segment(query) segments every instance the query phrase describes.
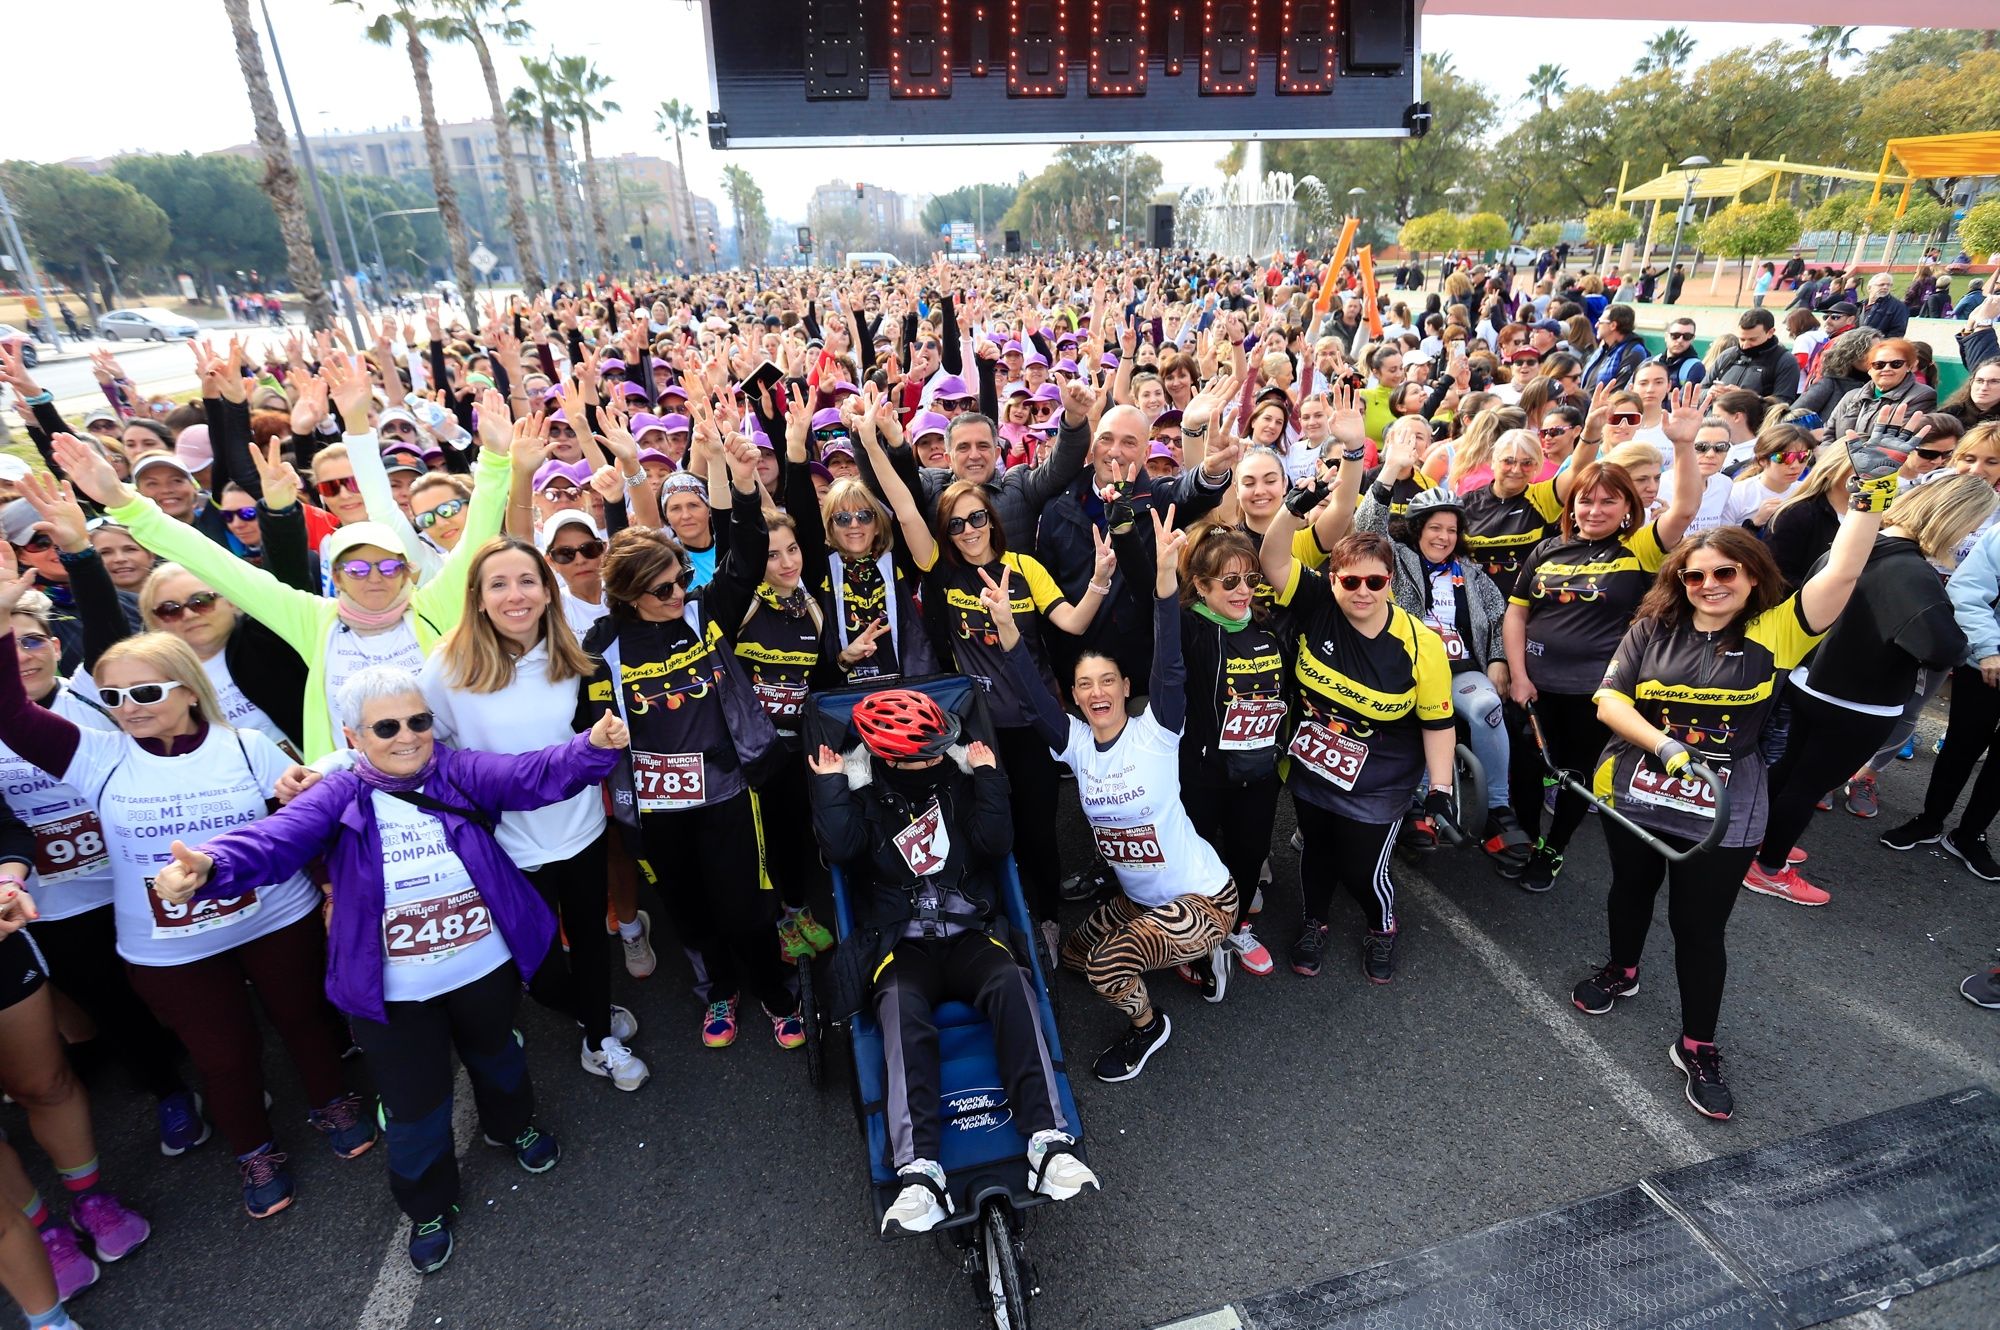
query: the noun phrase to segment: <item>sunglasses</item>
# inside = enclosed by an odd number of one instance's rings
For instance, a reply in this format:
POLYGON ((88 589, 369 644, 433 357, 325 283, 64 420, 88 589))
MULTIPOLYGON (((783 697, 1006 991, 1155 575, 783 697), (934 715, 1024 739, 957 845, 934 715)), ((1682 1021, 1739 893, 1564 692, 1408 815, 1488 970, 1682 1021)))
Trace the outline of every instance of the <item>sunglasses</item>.
POLYGON ((689 566, 678 571, 673 578, 659 583, 643 593, 663 602, 668 601, 675 590, 687 588, 693 580, 694 570, 689 566))
POLYGON ((36 553, 44 552, 51 548, 54 542, 49 534, 44 532, 36 532, 25 543, 13 543, 13 549, 19 552, 36 553))
POLYGON ((844 510, 832 513, 832 521, 838 527, 844 528, 852 526, 873 526, 876 521, 876 513, 871 510, 844 510))
POLYGON ((18 649, 33 652, 47 648, 54 639, 49 636, 40 634, 17 635, 16 641, 18 649))
POLYGON ((121 688, 99 685, 98 695, 106 706, 112 709, 122 708, 128 701, 136 705, 149 706, 161 702, 170 691, 186 686, 177 679, 163 682, 138 684, 127 688, 121 688))
POLYGON ((1787 451, 1777 455, 1775 460, 1785 465, 1801 464, 1810 459, 1811 455, 1810 451, 1787 451))
POLYGON ((1579 427, 1578 426, 1565 424, 1566 425, 1542 426, 1539 430, 1539 436, 1546 439, 1558 438, 1579 427))
POLYGON ((1247 583, 1254 588, 1263 584, 1264 580, 1260 573, 1251 573, 1231 572, 1215 578, 1209 579, 1217 584, 1225 591, 1233 591, 1243 584, 1247 583))
POLYGON ((1730 450, 1731 444, 1724 443, 1697 443, 1693 445, 1694 451, 1698 453, 1710 453, 1725 454, 1730 450))
POLYGON ((316 488, 323 497, 332 498, 343 492, 358 493, 358 481, 351 475, 343 478, 316 481, 316 488))
POLYGON ((950 399, 938 399, 936 404, 946 412, 969 412, 977 409, 979 403, 977 398, 954 398, 950 399))
POLYGON ((964 517, 953 516, 946 523, 947 535, 957 536, 969 528, 982 529, 988 526, 991 516, 988 510, 980 509, 964 517))
POLYGON ((823 443, 832 441, 836 439, 846 439, 852 437, 845 425, 832 425, 811 431, 811 437, 814 441, 823 443))
POLYGON ((1738 565, 1720 565, 1708 570, 1685 568, 1679 574, 1684 586, 1689 589, 1698 589, 1711 580, 1721 587, 1733 584, 1737 579, 1741 570, 1738 565))
POLYGON ((463 498, 452 498, 441 503, 433 509, 423 513, 416 514, 413 519, 414 525, 420 530, 427 530, 439 522, 450 518, 465 510, 469 501, 463 498))
POLYGON ((367 728, 378 740, 389 740, 395 738, 406 725, 413 734, 428 733, 433 727, 434 715, 428 711, 415 714, 405 719, 387 718, 370 723, 367 728))
POLYGON ((1666 335, 1667 340, 1674 341, 1691 341, 1695 335, 1691 332, 1674 332, 1670 331, 1666 335))
POLYGON ((1951 449, 1936 449, 1917 447, 1912 450, 1922 460, 1935 462, 1947 459, 1953 454, 1951 449))
POLYGON ((1616 412, 1608 416, 1609 423, 1619 425, 1637 425, 1642 419, 1642 414, 1630 412, 1616 412))
POLYGON ((371 572, 379 572, 384 579, 398 577, 407 568, 407 560, 391 557, 372 562, 364 559, 346 560, 335 566, 353 579, 365 579, 371 572))
POLYGON ((564 502, 576 499, 580 493, 580 488, 574 485, 565 486, 552 484, 544 488, 541 493, 544 498, 552 502, 564 502))
POLYGON ((605 542, 594 539, 587 539, 573 546, 551 549, 547 556, 552 563, 565 566, 580 558, 586 560, 596 559, 602 556, 606 548, 605 542))
POLYGON ((1901 358, 1877 360, 1870 363, 1872 369, 1903 369, 1908 362, 1901 358))
POLYGON ((575 430, 566 423, 562 422, 555 422, 550 425, 549 434, 550 439, 574 441, 577 437, 575 430))
POLYGON ((1336 579, 1343 589, 1351 592, 1359 589, 1365 585, 1368 590, 1379 592, 1389 584, 1390 578, 1384 574, 1356 575, 1342 574, 1336 579))
POLYGON ((210 590, 189 595, 184 601, 163 601, 154 606, 154 616, 162 622, 178 622, 187 611, 204 616, 211 612, 220 599, 219 595, 210 590))

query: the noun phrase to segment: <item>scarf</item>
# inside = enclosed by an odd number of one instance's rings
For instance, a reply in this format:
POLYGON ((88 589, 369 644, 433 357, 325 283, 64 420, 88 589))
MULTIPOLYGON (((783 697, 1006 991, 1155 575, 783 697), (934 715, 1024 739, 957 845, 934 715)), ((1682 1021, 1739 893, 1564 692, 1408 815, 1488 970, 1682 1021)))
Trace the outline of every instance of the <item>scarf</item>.
POLYGON ((357 751, 354 772, 371 789, 390 793, 416 791, 437 771, 437 748, 433 743, 432 752, 421 769, 407 776, 398 776, 382 772, 357 751))
POLYGON ((393 626, 405 616, 414 589, 406 582, 390 605, 379 611, 368 610, 344 592, 336 592, 337 616, 351 628, 364 632, 379 631, 393 626))
POLYGON ((1226 632, 1237 632, 1248 626, 1254 616, 1254 610, 1240 619, 1233 619, 1216 612, 1204 602, 1197 601, 1189 606, 1195 614, 1222 627, 1226 632))

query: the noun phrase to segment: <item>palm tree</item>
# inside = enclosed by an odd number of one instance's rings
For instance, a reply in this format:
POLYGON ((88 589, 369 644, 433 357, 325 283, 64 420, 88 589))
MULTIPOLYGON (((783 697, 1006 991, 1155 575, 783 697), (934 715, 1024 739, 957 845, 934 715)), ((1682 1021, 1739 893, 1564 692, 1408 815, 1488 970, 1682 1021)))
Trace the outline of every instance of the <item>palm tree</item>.
POLYGON ((546 239, 550 231, 548 209, 543 197, 541 169, 537 167, 536 148, 543 128, 539 104, 534 94, 526 88, 516 87, 508 95, 503 109, 510 127, 521 134, 527 169, 526 173, 534 200, 533 231, 538 249, 537 266, 546 264, 551 271, 567 261, 558 247, 552 259, 546 239))
POLYGON ((315 330, 330 330, 335 323, 334 308, 324 283, 300 189, 291 148, 278 111, 263 61, 260 42, 249 12, 249 0, 222 0, 234 35, 238 63, 252 107, 256 136, 264 161, 263 189, 277 218, 286 252, 288 277, 305 302, 309 325, 315 330))
POLYGON ((1527 97, 1537 99, 1541 111, 1545 112, 1549 110, 1551 99, 1565 94, 1569 89, 1566 69, 1558 65, 1544 63, 1529 76, 1527 97))
POLYGON ((581 128, 584 150, 583 185, 592 225, 595 267, 603 267, 611 250, 596 172, 591 130, 592 122, 603 122, 605 112, 622 110, 618 103, 599 97, 613 82, 584 56, 566 56, 560 58, 559 67, 570 115, 581 128))
POLYGON ((546 285, 537 259, 516 161, 511 124, 499 87, 488 35, 512 45, 522 42, 532 34, 532 26, 517 15, 523 0, 431 0, 439 9, 436 21, 441 39, 470 43, 479 61, 489 98, 490 115, 499 148, 508 195, 509 221, 520 270, 530 295, 546 285))
POLYGON ((768 241, 768 220, 765 216, 761 190, 749 173, 740 166, 733 163, 723 168, 724 185, 734 213, 739 265, 761 264, 768 241))
POLYGON ((1646 44, 1646 53, 1634 68, 1641 73, 1661 71, 1670 72, 1687 62, 1693 56, 1696 41, 1686 29, 1671 27, 1660 32, 1646 44))
POLYGON ((655 130, 662 135, 673 132, 683 195, 681 210, 685 227, 685 236, 676 240, 684 255, 692 256, 699 245, 695 230, 691 189, 685 167, 682 134, 694 131, 700 121, 697 112, 676 98, 659 104, 655 130))
MULTIPOLYGON (((533 85, 532 90, 517 88, 512 95, 515 103, 532 107, 540 131, 553 202, 559 239, 557 248, 563 252, 563 261, 567 265, 572 231, 568 202, 568 190, 562 175, 557 130, 568 128, 569 120, 562 89, 562 80, 555 66, 555 58, 552 53, 548 61, 524 57, 522 64, 533 85)), ((569 276, 577 276, 573 268, 569 276)))
POLYGON ((335 0, 336 4, 369 12, 379 3, 390 3, 394 6, 374 15, 364 33, 368 39, 382 46, 393 46, 400 34, 408 58, 418 96, 425 146, 441 223, 447 236, 454 274, 462 298, 470 309, 476 287, 463 219, 449 167, 436 110, 425 37, 442 38, 445 34, 438 20, 422 16, 411 7, 415 0, 335 0))
POLYGON ((1844 27, 1837 25, 1821 25, 1812 28, 1806 40, 1807 49, 1818 54, 1820 71, 1828 73, 1831 60, 1844 59, 1860 54, 1860 50, 1851 40, 1858 31, 1858 27, 1844 27))

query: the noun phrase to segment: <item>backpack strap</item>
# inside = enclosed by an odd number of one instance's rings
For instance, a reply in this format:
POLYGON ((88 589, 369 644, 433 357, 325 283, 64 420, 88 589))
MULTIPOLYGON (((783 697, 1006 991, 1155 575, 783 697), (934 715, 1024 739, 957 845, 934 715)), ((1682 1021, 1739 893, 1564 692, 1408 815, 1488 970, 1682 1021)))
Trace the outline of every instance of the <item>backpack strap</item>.
POLYGON ((432 797, 419 790, 406 791, 383 791, 395 799, 431 812, 455 815, 476 825, 489 834, 494 833, 495 827, 493 820, 482 812, 461 807, 432 797))

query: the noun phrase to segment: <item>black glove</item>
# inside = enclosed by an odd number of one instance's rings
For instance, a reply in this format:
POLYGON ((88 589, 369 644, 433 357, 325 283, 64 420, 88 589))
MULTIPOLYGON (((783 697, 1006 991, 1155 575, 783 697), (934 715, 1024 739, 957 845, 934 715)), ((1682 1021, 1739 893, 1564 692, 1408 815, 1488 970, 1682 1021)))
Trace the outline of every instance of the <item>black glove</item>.
POLYGON ((1670 738, 1664 741, 1654 755, 1660 766, 1668 775, 1679 776, 1687 769, 1692 760, 1692 754, 1685 744, 1670 738))
POLYGON ((1286 493, 1284 504, 1288 511, 1303 521, 1309 519, 1314 509, 1327 499, 1331 492, 1330 487, 1321 482, 1315 481, 1304 486, 1296 486, 1286 493))
POLYGON ((1433 787, 1427 791, 1424 800, 1425 814, 1434 820, 1442 820, 1455 826, 1457 825, 1455 802, 1452 789, 1433 787))
POLYGON ((1120 480, 1099 488, 1099 494, 1105 506, 1105 519, 1107 533, 1120 534, 1129 530, 1136 519, 1137 510, 1133 502, 1135 487, 1131 482, 1120 480))
MULTIPOLYGON (((1888 412, 1879 412, 1873 430, 1865 440, 1847 442, 1845 446, 1854 471, 1854 479, 1865 484, 1894 474, 1900 469, 1914 444, 1912 432, 1905 428, 1887 423, 1884 418, 1888 412)), ((1850 492, 1855 492, 1851 481, 1850 492)))

